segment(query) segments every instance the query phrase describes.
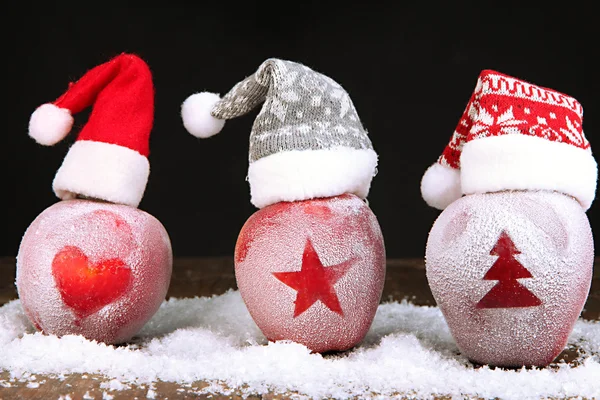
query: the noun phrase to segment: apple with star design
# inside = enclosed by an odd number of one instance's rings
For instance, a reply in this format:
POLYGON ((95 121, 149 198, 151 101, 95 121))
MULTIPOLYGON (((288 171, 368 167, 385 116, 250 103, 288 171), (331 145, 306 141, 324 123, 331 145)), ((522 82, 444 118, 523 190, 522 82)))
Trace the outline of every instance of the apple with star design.
POLYGON ((594 255, 593 237, 586 213, 595 198, 597 165, 582 129, 583 108, 573 97, 487 69, 481 73, 473 93, 449 143, 436 163, 426 171, 421 184, 422 195, 430 206, 443 210, 431 228, 426 247, 426 274, 432 293, 444 316, 461 353, 472 362, 502 367, 545 366, 553 362, 563 350, 586 301, 591 284, 594 255))
POLYGON ((314 352, 345 350, 353 347, 363 339, 371 324, 380 301, 385 275, 385 255, 383 238, 376 218, 365 202, 356 196, 348 195, 294 202, 280 202, 261 209, 250 217, 239 234, 235 252, 235 274, 239 290, 246 305, 255 322, 270 341, 289 340, 305 345, 314 352))
POLYGON ((264 61, 255 72, 237 84, 222 98, 215 94, 206 92, 193 94, 183 102, 181 112, 184 125, 191 134, 203 139, 219 133, 227 120, 241 116, 262 104, 250 134, 248 179, 252 204, 260 209, 247 220, 240 233, 235 248, 235 272, 238 288, 251 315, 269 341, 289 340, 306 345, 313 353, 349 349, 360 342, 371 325, 381 297, 385 274, 385 252, 382 234, 377 219, 366 203, 372 179, 376 174, 378 157, 347 92, 334 80, 297 62, 271 58, 264 61))
POLYGON ((39 144, 52 145, 65 138, 74 123, 72 115, 95 103, 90 118, 69 150, 53 181, 53 189, 60 201, 44 210, 29 226, 22 239, 18 252, 16 284, 20 300, 26 315, 38 330, 55 335, 79 334, 89 339, 111 344, 124 342, 132 338, 155 313, 166 296, 172 271, 172 251, 168 234, 160 222, 151 215, 137 208, 143 196, 149 174, 148 149, 153 117, 153 87, 150 71, 145 62, 135 55, 122 54, 90 70, 54 102, 45 104, 37 108, 30 118, 29 133, 39 144))

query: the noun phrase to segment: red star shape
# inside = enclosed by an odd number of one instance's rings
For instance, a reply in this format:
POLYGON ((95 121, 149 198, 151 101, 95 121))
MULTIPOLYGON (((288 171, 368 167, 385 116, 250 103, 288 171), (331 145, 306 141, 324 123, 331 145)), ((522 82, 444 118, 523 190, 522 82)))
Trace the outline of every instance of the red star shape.
POLYGON ((333 285, 342 277, 346 274, 355 259, 350 259, 336 265, 324 267, 310 240, 308 238, 303 253, 301 270, 292 272, 274 272, 273 275, 279 280, 288 286, 297 291, 295 303, 294 318, 303 313, 317 301, 319 300, 332 311, 337 313, 343 316, 343 312, 338 298, 333 285))

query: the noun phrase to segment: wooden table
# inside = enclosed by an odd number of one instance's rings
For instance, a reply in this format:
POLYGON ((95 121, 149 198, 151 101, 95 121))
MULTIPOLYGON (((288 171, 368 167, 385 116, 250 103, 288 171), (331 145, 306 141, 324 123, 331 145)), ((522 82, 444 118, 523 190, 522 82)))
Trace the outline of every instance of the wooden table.
MULTIPOLYGON (((223 257, 219 258, 177 258, 174 262, 172 279, 168 296, 180 298, 199 296, 209 296, 221 294, 231 288, 236 288, 232 258, 223 257)), ((61 380, 38 376, 38 380, 47 380, 37 388, 27 388, 25 383, 14 382, 11 388, 0 388, 0 399, 57 399, 61 396, 69 395, 71 400, 82 399, 86 392, 95 399, 102 399, 102 394, 105 390, 100 388, 103 377, 90 375, 83 377, 79 374, 72 374, 61 380)), ((419 305, 436 305, 428 286, 425 274, 423 259, 390 259, 387 263, 386 279, 382 301, 409 299, 413 303, 419 305)), ((193 389, 198 390, 208 384, 204 382, 198 382, 182 391, 182 387, 175 383, 165 382, 156 382, 156 399, 193 399, 206 398, 217 399, 242 398, 238 396, 219 396, 211 395, 199 396, 188 390, 193 389)), ((11 258, 0 258, 0 305, 18 297, 14 283, 15 275, 15 257, 11 258)), ((594 275, 590 293, 581 317, 591 320, 600 320, 600 257, 595 259, 594 275)), ((110 392, 114 400, 129 399, 146 399, 148 388, 131 385, 131 389, 110 392)), ((287 396, 275 395, 248 398, 279 399, 287 399, 287 396)), ((574 355, 566 350, 560 357, 568 362, 574 355)), ((9 372, 0 372, 0 380, 8 380, 9 372)))

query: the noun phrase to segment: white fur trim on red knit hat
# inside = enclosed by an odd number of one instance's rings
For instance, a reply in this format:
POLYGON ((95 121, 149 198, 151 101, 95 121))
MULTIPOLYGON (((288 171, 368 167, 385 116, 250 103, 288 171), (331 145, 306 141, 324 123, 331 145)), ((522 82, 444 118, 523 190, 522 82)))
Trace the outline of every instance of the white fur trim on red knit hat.
POLYGON ((589 209, 595 197, 597 177, 597 165, 582 129, 583 108, 574 98, 547 88, 540 87, 491 70, 485 70, 480 75, 475 89, 459 122, 450 142, 436 163, 425 172, 421 184, 422 196, 430 206, 442 209, 465 194, 483 193, 510 190, 542 190, 557 191, 576 198, 585 210, 589 209))
POLYGON ((64 200, 79 197, 92 198, 137 207, 143 197, 149 174, 149 136, 153 125, 154 107, 154 91, 151 73, 146 63, 136 55, 122 54, 90 70, 76 82, 71 84, 66 92, 53 103, 44 104, 37 108, 30 118, 29 133, 39 144, 52 145, 64 139, 71 129, 73 122, 73 115, 93 105, 89 119, 79 134, 75 143, 69 150, 54 180, 53 187, 56 195, 64 200))

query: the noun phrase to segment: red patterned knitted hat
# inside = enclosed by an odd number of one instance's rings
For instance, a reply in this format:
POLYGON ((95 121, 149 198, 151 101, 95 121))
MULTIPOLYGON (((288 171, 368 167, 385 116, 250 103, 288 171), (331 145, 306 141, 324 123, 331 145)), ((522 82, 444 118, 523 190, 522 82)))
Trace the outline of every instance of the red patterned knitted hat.
POLYGON ((483 70, 479 76, 476 87, 449 143, 436 163, 429 167, 423 177, 421 184, 422 197, 431 206, 442 210, 464 194, 494 192, 508 190, 547 190, 561 192, 576 198, 585 210, 590 207, 595 197, 597 174, 597 165, 582 129, 582 107, 574 98, 547 88, 543 88, 491 70, 483 70))
POLYGON ((81 196, 137 207, 143 197, 149 174, 149 136, 153 125, 154 105, 154 91, 151 73, 146 63, 135 55, 122 54, 90 70, 78 81, 70 84, 68 90, 54 102, 45 104, 37 108, 30 118, 29 135, 42 145, 53 145, 65 138, 72 128, 74 114, 82 111, 93 104, 93 109, 87 123, 80 132, 76 141, 69 150, 54 179, 53 186, 55 194, 62 199, 70 199, 81 196))

